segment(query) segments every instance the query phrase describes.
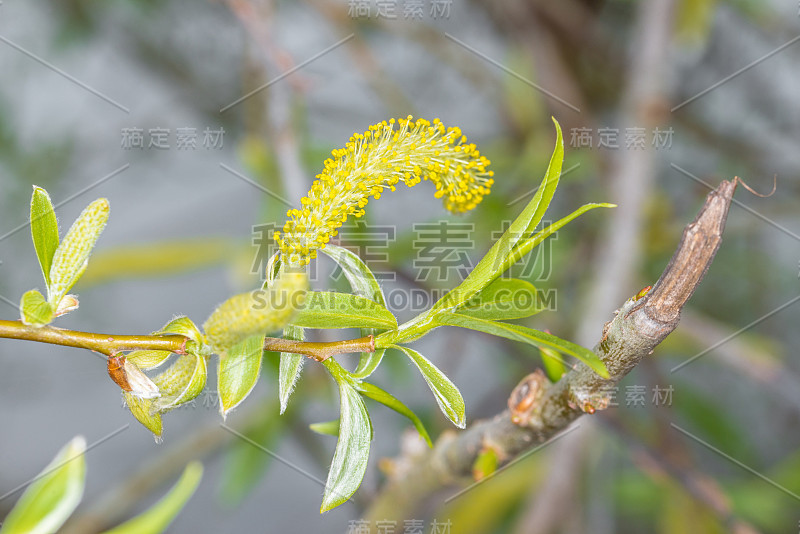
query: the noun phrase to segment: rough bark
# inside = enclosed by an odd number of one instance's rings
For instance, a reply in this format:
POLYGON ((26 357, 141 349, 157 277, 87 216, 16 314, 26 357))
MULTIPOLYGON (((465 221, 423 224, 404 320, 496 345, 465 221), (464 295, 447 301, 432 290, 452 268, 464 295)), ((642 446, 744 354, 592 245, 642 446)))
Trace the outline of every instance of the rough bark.
POLYGON ((507 463, 565 430, 577 417, 607 408, 616 385, 645 357, 649 355, 678 325, 682 309, 705 275, 719 247, 728 212, 738 180, 722 181, 718 188, 711 192, 695 220, 686 226, 681 240, 671 260, 652 290, 627 300, 605 327, 600 340, 594 350, 607 366, 611 378, 604 379, 580 362, 559 381, 551 385, 541 372, 532 373, 523 379, 509 397, 509 408, 491 419, 478 422, 462 433, 443 435, 431 451, 417 449, 406 457, 391 462, 394 467, 386 486, 366 514, 366 518, 374 520, 404 517, 432 493, 468 477, 479 453, 488 446, 494 449, 503 463, 507 463))

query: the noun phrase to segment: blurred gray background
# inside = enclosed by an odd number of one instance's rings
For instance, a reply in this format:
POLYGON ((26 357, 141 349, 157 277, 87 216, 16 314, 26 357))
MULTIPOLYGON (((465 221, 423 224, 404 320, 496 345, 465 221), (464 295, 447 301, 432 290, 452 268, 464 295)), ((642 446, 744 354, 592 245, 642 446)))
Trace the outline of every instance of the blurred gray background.
MULTIPOLYGON (((492 197, 460 221, 475 224, 473 260, 489 247, 491 234, 516 215, 543 174, 553 146, 552 114, 565 129, 566 172, 551 211, 553 220, 590 201, 618 202, 616 212, 592 213, 561 231, 545 258, 547 278, 533 283, 558 290, 557 311, 535 316, 530 325, 591 346, 615 307, 657 278, 711 185, 738 175, 757 191, 768 194, 777 175, 777 194, 764 199, 739 191, 721 251, 678 330, 647 364, 625 380, 616 413, 624 429, 592 424, 533 457, 496 479, 498 490, 446 507, 437 495, 419 519, 451 518, 454 532, 612 532, 723 532, 732 517, 765 532, 795 532, 800 516, 797 500, 668 428, 673 420, 794 493, 800 490, 797 308, 788 303, 800 292, 800 222, 797 209, 800 127, 800 19, 797 2, 685 0, 626 1, 364 2, 233 0, 215 2, 70 0, 59 2, 5 0, 0 12, 0 317, 15 320, 20 295, 32 287, 44 288, 26 223, 32 183, 50 191, 63 233, 87 203, 103 195, 111 202, 111 220, 78 287, 81 309, 57 321, 59 327, 110 333, 149 333, 180 313, 201 324, 218 302, 261 283, 257 224, 283 223, 286 207, 279 197, 296 206, 331 150, 378 121, 411 114, 459 127, 493 161, 496 183, 492 197), (641 442, 713 482, 728 505, 713 511, 677 481, 654 473, 628 444, 641 442), (670 406, 655 406, 649 393, 657 384, 675 387, 670 406), (646 385, 647 406, 626 405, 626 386, 646 385), (178 149, 176 137, 180 128, 196 128, 197 148, 178 149), (169 129, 168 149, 149 147, 151 129, 169 129), (223 147, 205 147, 203 132, 224 129, 223 147), (131 128, 143 130, 145 148, 124 147, 131 128), (716 345, 686 371, 671 373, 675 366, 716 345), (626 134, 644 130, 644 147, 626 146, 626 134), (602 130, 617 132, 616 147, 599 145, 602 130), (669 131, 669 146, 653 144, 655 130, 669 131), (589 131, 591 148, 575 136, 589 131), (567 461, 564 473, 548 468, 567 461)), ((380 459, 397 455, 405 420, 382 407, 370 407, 375 427, 370 470, 354 501, 319 516, 322 485, 336 440, 308 432, 307 424, 337 417, 337 393, 321 368, 308 363, 287 414, 279 424, 274 357, 253 394, 226 422, 281 456, 282 464, 225 431, 213 402, 214 378, 195 406, 166 415, 162 445, 129 415, 99 356, 76 349, 0 339, 0 495, 38 473, 68 440, 80 433, 92 444, 129 425, 88 452, 87 494, 75 517, 90 517, 102 503, 101 522, 121 520, 162 496, 189 458, 202 457, 206 468, 203 482, 169 532, 346 532, 381 486, 380 459), (153 488, 125 485, 138 471, 153 488)), ((465 396, 469 422, 501 411, 513 384, 540 365, 537 352, 473 335, 441 330, 415 346, 449 374, 465 396)), ((396 227, 397 238, 381 268, 401 272, 390 288, 432 288, 415 278, 413 222, 451 220, 423 184, 370 203, 369 223, 396 227)), ((397 354, 390 354, 374 380, 422 414, 435 439, 447 426, 420 377, 397 354)), ((315 285, 327 288, 330 265, 321 261, 315 285)), ((3 517, 22 492, 0 500, 3 517)), ((459 273, 432 285, 452 288, 459 273)), ((413 310, 395 309, 402 320, 413 310)))

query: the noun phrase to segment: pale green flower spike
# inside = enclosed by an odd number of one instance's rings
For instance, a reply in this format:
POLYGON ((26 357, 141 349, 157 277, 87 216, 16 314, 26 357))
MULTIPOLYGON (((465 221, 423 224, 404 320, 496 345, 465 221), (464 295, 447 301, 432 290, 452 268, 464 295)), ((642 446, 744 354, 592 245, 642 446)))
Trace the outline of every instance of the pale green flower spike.
POLYGON ((221 304, 211 315, 203 326, 208 343, 215 352, 220 353, 254 335, 260 335, 280 330, 289 323, 297 310, 303 307, 308 287, 308 275, 303 272, 283 272, 270 288, 236 295, 221 304))
POLYGON ((61 300, 77 281, 83 273, 86 268, 91 251, 104 228, 108 220, 110 207, 107 199, 101 198, 87 206, 69 230, 55 252, 49 274, 50 282, 48 289, 48 301, 54 310, 59 308, 61 300))

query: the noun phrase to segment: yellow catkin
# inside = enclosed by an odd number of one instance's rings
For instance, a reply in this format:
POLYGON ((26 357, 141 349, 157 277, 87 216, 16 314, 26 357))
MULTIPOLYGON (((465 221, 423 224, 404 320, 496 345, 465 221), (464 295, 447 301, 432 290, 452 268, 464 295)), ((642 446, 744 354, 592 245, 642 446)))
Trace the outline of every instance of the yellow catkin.
POLYGON ((324 167, 306 196, 301 201, 301 208, 287 211, 288 219, 282 231, 274 234, 284 260, 292 265, 306 265, 330 240, 349 217, 361 217, 370 198, 378 199, 385 190, 394 191, 397 184, 402 182, 411 187, 424 180, 432 182, 435 187, 435 198, 442 198, 445 208, 454 213, 462 213, 473 209, 491 191, 493 172, 486 169, 491 162, 479 153, 474 144, 467 144, 467 140, 458 127, 446 128, 437 118, 432 123, 423 119, 414 120, 409 116, 405 119, 385 121, 372 126, 362 134, 354 134, 344 148, 332 151, 332 158, 325 160, 324 167))
POLYGON ((283 272, 271 288, 236 295, 221 304, 210 316, 203 326, 208 342, 216 352, 224 351, 252 336, 265 334, 282 329, 292 318, 297 310, 303 307, 308 286, 308 275, 304 272, 283 272))

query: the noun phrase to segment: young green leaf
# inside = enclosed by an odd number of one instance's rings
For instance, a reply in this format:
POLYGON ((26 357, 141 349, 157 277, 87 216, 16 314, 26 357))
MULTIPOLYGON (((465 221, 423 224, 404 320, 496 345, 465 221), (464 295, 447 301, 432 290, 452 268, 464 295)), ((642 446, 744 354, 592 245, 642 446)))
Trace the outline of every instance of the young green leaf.
POLYGON ((68 294, 62 297, 57 307, 54 311, 54 317, 59 317, 76 309, 79 307, 79 301, 75 295, 68 294))
POLYGON ((190 353, 178 357, 177 361, 152 380, 156 385, 161 393, 161 397, 154 399, 153 405, 156 410, 163 413, 192 400, 198 396, 205 386, 207 375, 207 365, 206 358, 190 353))
POLYGON ((393 345, 392 347, 404 352, 418 368, 433 394, 442 412, 459 428, 465 428, 465 403, 457 387, 447 378, 445 374, 418 352, 408 347, 393 345))
POLYGON ((564 147, 562 133, 560 125, 556 119, 551 117, 556 129, 556 144, 543 180, 530 203, 523 213, 533 211, 527 219, 527 224, 522 232, 516 235, 517 241, 521 237, 532 232, 543 218, 552 200, 560 180, 561 172, 564 156, 564 147))
POLYGON ((371 424, 367 410, 362 398, 353 385, 343 380, 338 381, 340 397, 340 429, 336 448, 328 476, 320 511, 321 513, 332 509, 347 501, 360 485, 366 470, 369 454, 371 435, 371 424))
POLYGON ((561 353, 572 356, 580 360, 602 377, 608 379, 610 375, 603 362, 594 352, 578 345, 538 330, 517 325, 486 320, 453 313, 455 314, 442 314, 437 319, 439 324, 466 328, 509 339, 530 344, 539 347, 551 348, 561 353))
POLYGON ((30 209, 30 220, 33 243, 46 285, 50 286, 50 270, 54 254, 59 244, 58 224, 51 200, 47 192, 41 188, 34 185, 30 209))
POLYGON ((554 223, 549 225, 538 233, 517 243, 512 253, 504 259, 500 269, 504 272, 514 264, 521 259, 548 237, 567 224, 581 215, 596 208, 613 208, 617 205, 606 203, 591 203, 583 206, 573 212, 567 216, 554 223))
POLYGON ((202 477, 203 467, 199 462, 192 462, 187 465, 178 481, 168 493, 157 503, 143 513, 124 523, 104 533, 105 534, 159 534, 165 531, 195 492, 202 477))
POLYGON ((496 472, 499 462, 498 452, 493 448, 489 447, 485 447, 478 455, 473 464, 472 469, 473 479, 476 481, 480 481, 492 475, 496 472))
POLYGON ((69 442, 31 484, 8 515, 0 530, 1 534, 47 534, 56 532, 77 507, 83 495, 85 480, 85 456, 86 443, 84 437, 78 436, 69 442))
POLYGON ((353 294, 369 299, 380 304, 385 307, 386 303, 384 294, 374 274, 358 256, 346 248, 331 244, 327 244, 321 251, 335 261, 342 269, 352 289, 353 294))
POLYGON ((73 224, 56 250, 53 257, 49 275, 50 281, 48 288, 48 302, 55 308, 84 272, 91 252, 96 242, 106 225, 109 214, 109 204, 106 199, 102 198, 93 202, 84 210, 73 224))
MULTIPOLYGON (((367 352, 361 353, 357 367, 352 374, 355 379, 363 379, 369 377, 377 368, 380 364, 385 354, 385 348, 377 348, 374 352, 368 353, 367 352)), ((362 334, 364 334, 364 330, 362 330, 362 334)))
POLYGON ((224 418, 248 396, 255 386, 260 375, 262 360, 264 335, 250 337, 234 346, 219 355, 218 378, 218 393, 220 404, 220 412, 224 418))
POLYGON ((559 123, 553 118, 557 135, 556 144, 546 173, 535 195, 521 213, 460 285, 437 302, 434 306, 435 311, 458 306, 467 301, 502 274, 502 266, 505 260, 512 252, 517 243, 528 236, 540 222, 549 206, 559 182, 564 155, 563 138, 559 123))
POLYGON ((349 328, 372 328, 393 329, 397 327, 397 321, 393 314, 379 303, 357 295, 333 292, 309 292, 305 307, 299 311, 292 321, 293 325, 307 328, 324 329, 349 328))
POLYGON ((153 433, 156 442, 160 442, 163 430, 161 414, 157 411, 152 398, 140 398, 130 392, 123 391, 123 395, 125 402, 131 413, 142 425, 153 433))
POLYGON ((382 404, 407 417, 414 425, 420 435, 430 447, 434 447, 429 435, 422 422, 416 414, 400 401, 389 393, 374 385, 366 382, 359 382, 356 386, 359 392, 363 395, 382 404))
POLYGON ((313 423, 309 425, 309 428, 316 433, 323 435, 337 436, 338 438, 339 433, 340 423, 338 419, 330 421, 318 423, 313 423))
POLYGON ((153 332, 153 335, 175 334, 184 336, 199 344, 203 344, 203 336, 198 327, 194 324, 192 320, 185 316, 180 316, 173 319, 158 331, 153 332))
MULTIPOLYGON (((280 414, 284 413, 288 404, 289 398, 300 375, 303 363, 306 357, 304 355, 289 353, 281 353, 279 367, 279 388, 280 414)), ((283 335, 284 339, 289 339, 299 341, 303 341, 305 337, 303 328, 291 325, 287 325, 284 329, 283 335)))
POLYGON ((173 353, 168 351, 152 350, 139 350, 128 353, 126 357, 127 361, 136 365, 139 369, 146 370, 154 369, 166 362, 173 353))
MULTIPOLYGON (((346 248, 331 244, 320 250, 335 261, 343 271, 351 287, 353 294, 369 299, 385 307, 386 302, 384 293, 375 275, 363 261, 355 254, 346 248)), ((386 350, 379 349, 373 352, 365 352, 361 353, 358 365, 353 375, 358 378, 365 378, 371 375, 379 365, 386 350)), ((379 331, 372 328, 361 328, 361 337, 376 335, 379 331)))
POLYGON ((491 320, 524 318, 535 314, 543 309, 539 301, 536 288, 528 282, 517 279, 497 279, 467 302, 457 309, 457 313, 474 317, 491 320))
POLYGON ((36 290, 30 290, 23 294, 20 304, 20 309, 21 319, 24 324, 39 327, 49 324, 54 317, 54 312, 51 306, 40 292, 36 290))
POLYGON ((551 382, 556 382, 567 372, 568 368, 564 361, 560 356, 558 352, 553 349, 546 347, 539 347, 543 365, 546 375, 551 382))

